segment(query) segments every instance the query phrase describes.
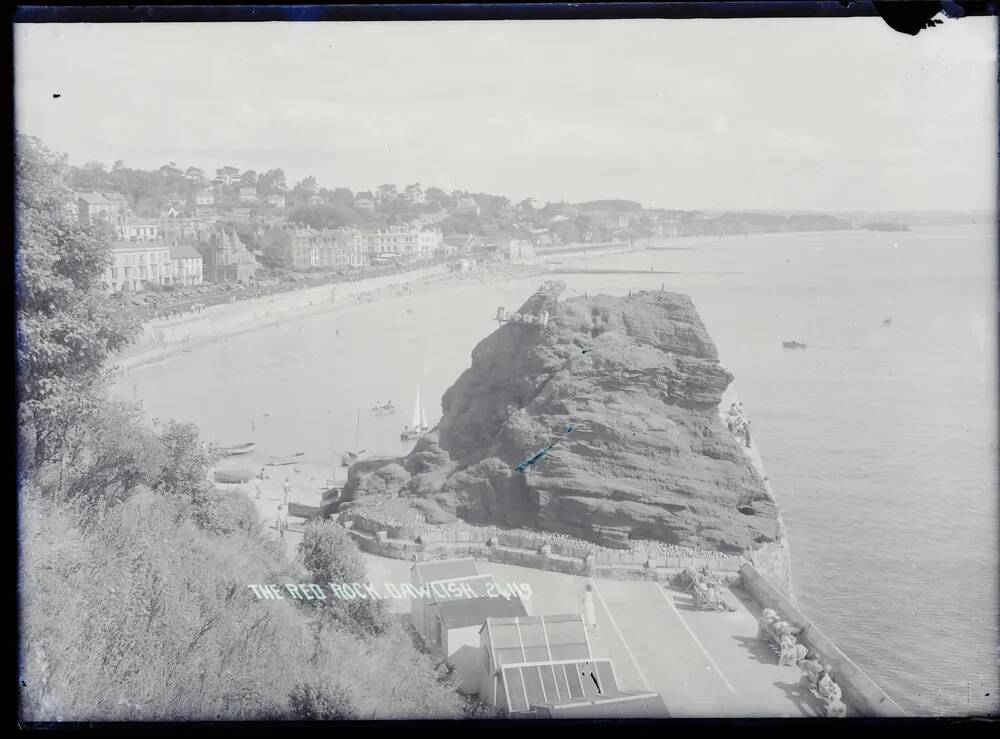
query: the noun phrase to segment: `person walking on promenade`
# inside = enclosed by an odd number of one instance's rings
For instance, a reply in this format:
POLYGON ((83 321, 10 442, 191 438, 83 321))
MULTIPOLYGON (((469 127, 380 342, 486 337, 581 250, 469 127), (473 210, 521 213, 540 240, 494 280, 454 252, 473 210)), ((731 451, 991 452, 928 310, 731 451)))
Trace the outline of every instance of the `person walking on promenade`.
POLYGON ((291 485, 290 481, 288 477, 286 477, 283 483, 284 499, 285 504, 288 502, 289 494, 291 489, 291 485))
POLYGON ((276 515, 275 522, 275 527, 279 533, 279 538, 284 539, 285 533, 288 527, 287 518, 284 510, 285 506, 283 505, 279 505, 276 515))
POLYGON ((596 612, 594 603, 592 586, 589 583, 585 588, 582 598, 582 613, 585 624, 588 629, 595 632, 598 628, 596 619, 596 612))

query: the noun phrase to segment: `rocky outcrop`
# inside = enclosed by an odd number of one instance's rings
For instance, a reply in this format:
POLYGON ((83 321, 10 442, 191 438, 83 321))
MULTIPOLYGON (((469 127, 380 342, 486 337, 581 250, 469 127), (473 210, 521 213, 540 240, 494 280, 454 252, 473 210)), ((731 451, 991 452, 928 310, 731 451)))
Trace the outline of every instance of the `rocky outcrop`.
POLYGON ((372 461, 352 467, 341 507, 363 509, 390 498, 419 512, 428 522, 464 521, 560 532, 611 547, 627 548, 630 541, 649 540, 732 553, 755 549, 779 539, 777 512, 761 478, 717 416, 720 397, 733 378, 718 362, 716 350, 688 296, 664 292, 642 292, 624 298, 601 295, 562 301, 558 287, 534 294, 518 312, 524 314, 550 313, 549 325, 505 323, 474 348, 471 365, 442 397, 443 420, 402 459, 372 461), (515 470, 518 463, 559 438, 552 450, 523 473, 515 470))

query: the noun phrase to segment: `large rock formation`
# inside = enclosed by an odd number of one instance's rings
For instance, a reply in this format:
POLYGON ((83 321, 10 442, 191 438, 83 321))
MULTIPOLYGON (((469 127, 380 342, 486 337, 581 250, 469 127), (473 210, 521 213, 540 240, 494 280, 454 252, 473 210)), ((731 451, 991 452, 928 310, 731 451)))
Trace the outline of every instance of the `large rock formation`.
POLYGON ((567 533, 606 546, 627 547, 629 540, 654 540, 676 545, 723 551, 746 551, 779 538, 777 512, 753 466, 717 416, 720 397, 733 378, 718 362, 716 350, 688 296, 673 293, 645 292, 622 298, 603 295, 562 301, 559 288, 534 294, 518 312, 536 315, 547 309, 551 317, 547 326, 511 322, 503 325, 474 348, 471 365, 442 397, 442 422, 402 459, 372 461, 353 467, 344 493, 345 509, 379 507, 392 497, 394 509, 406 504, 434 524, 456 519, 567 533), (518 463, 561 436, 566 424, 574 427, 546 456, 522 473, 515 470, 518 463))

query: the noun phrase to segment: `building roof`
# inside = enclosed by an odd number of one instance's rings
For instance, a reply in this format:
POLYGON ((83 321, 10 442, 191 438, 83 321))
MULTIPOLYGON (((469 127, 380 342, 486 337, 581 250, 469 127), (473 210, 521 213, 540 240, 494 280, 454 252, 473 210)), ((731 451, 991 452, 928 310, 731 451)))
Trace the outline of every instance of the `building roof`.
POLYGON ((591 655, 590 647, 582 617, 578 614, 559 614, 506 618, 487 618, 483 627, 487 631, 492 668, 517 663, 577 659, 589 659, 591 655))
POLYGON ((201 258, 201 254, 190 244, 184 243, 170 245, 170 255, 171 259, 201 258))
POLYGON ((161 221, 154 219, 130 216, 125 219, 125 225, 132 226, 157 226, 161 225, 161 221))
MULTIPOLYGON (((471 591, 475 598, 481 598, 488 597, 496 594, 497 590, 490 591, 488 586, 495 583, 493 576, 489 574, 481 574, 479 575, 472 575, 460 578, 452 578, 444 582, 457 584, 461 585, 463 591, 471 591)), ((438 602, 439 598, 432 594, 428 602, 433 604, 438 602)), ((452 601, 457 599, 454 597, 445 597, 439 600, 447 601, 452 601)), ((439 581, 429 581, 432 582, 441 582, 439 581)))
POLYGON ((96 192, 81 192, 76 194, 78 198, 83 200, 89 204, 108 204, 111 202, 103 195, 96 192))
POLYGON ((449 628, 458 628, 482 624, 490 617, 503 616, 527 616, 527 612, 522 601, 516 597, 507 598, 494 596, 468 599, 439 600, 437 606, 439 615, 445 626, 449 628))
POLYGON ((480 574, 474 559, 470 558, 457 559, 421 562, 413 565, 411 571, 415 573, 419 584, 425 584, 431 582, 461 578, 480 574))
POLYGON ((590 660, 576 660, 537 662, 529 664, 508 665, 501 668, 500 675, 507 698, 507 708, 510 713, 529 712, 533 707, 542 705, 557 706, 618 698, 621 694, 611 660, 607 658, 590 660))
POLYGON ((160 241, 133 242, 121 241, 110 243, 110 248, 112 252, 130 252, 149 251, 166 250, 172 248, 166 242, 160 241))
POLYGON ((625 692, 615 697, 603 697, 595 700, 558 704, 536 704, 536 710, 550 718, 597 719, 660 718, 670 718, 670 713, 661 696, 655 693, 625 692))

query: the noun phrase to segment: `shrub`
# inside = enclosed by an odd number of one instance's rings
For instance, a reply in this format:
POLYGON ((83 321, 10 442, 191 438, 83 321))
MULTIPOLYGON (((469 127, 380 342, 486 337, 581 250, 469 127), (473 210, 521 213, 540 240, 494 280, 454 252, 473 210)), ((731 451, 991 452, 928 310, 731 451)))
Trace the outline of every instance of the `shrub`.
MULTIPOLYGON (((326 588, 327 584, 362 583, 366 580, 365 566, 358 549, 344 528, 335 523, 326 521, 316 521, 308 524, 298 550, 298 560, 305 568, 313 582, 326 588)), ((389 617, 384 602, 367 599, 348 600, 329 597, 324 601, 311 601, 321 607, 327 616, 363 633, 378 634, 384 633, 389 623, 389 617)))
POLYGON ((289 695, 288 707, 291 717, 298 720, 322 720, 355 718, 349 694, 339 685, 300 683, 295 685, 289 695))

